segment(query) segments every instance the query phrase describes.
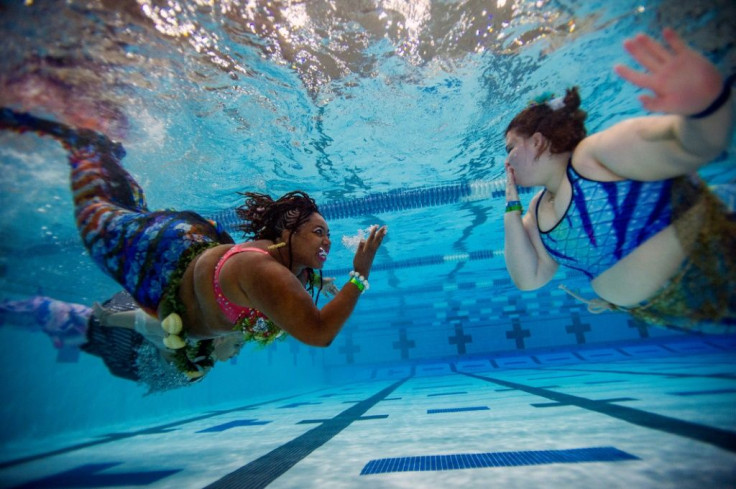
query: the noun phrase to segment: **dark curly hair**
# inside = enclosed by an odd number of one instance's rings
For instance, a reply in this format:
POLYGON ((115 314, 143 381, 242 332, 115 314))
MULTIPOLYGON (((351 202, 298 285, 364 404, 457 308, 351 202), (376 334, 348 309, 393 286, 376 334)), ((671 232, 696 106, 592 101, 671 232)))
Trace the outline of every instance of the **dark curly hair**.
POLYGON ((563 107, 555 110, 546 103, 540 103, 529 106, 514 117, 506 129, 505 134, 512 130, 521 136, 527 138, 538 132, 548 140, 550 153, 557 154, 573 150, 586 136, 586 131, 584 123, 587 115, 580 107, 581 101, 577 86, 566 90, 563 107))
MULTIPOLYGON (((284 230, 291 231, 288 244, 290 245, 294 232, 309 219, 312 214, 319 213, 319 209, 315 201, 306 193, 302 191, 293 191, 285 194, 276 200, 265 194, 250 192, 240 193, 246 198, 244 204, 236 208, 236 212, 242 223, 236 227, 252 240, 267 240, 276 241, 284 230)), ((313 269, 307 268, 307 289, 314 297, 314 289, 315 275, 313 269)), ((316 302, 322 287, 322 275, 320 271, 316 302)), ((289 245, 289 270, 293 263, 293 253, 289 245)))

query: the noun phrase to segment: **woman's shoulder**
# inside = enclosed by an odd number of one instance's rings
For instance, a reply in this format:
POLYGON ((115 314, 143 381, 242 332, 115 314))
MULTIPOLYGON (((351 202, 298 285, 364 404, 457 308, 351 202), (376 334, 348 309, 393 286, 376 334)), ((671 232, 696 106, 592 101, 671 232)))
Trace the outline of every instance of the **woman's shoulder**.
POLYGON ((195 257, 189 265, 194 271, 195 275, 199 275, 203 273, 212 273, 220 259, 232 248, 239 245, 233 244, 221 244, 207 249, 195 257))
POLYGON ((570 165, 573 171, 587 180, 591 180, 603 182, 626 180, 623 177, 613 172, 599 161, 594 155, 593 147, 594 149, 596 133, 585 138, 575 149, 572 155, 570 165))
POLYGON ((196 257, 197 262, 205 262, 216 261, 218 260, 233 247, 238 246, 237 244, 223 244, 211 247, 205 250, 196 257))
POLYGON ((273 244, 270 240, 258 240, 256 241, 250 241, 234 244, 230 244, 217 246, 205 251, 200 257, 202 266, 215 268, 218 263, 243 262, 247 262, 254 259, 271 258, 267 247, 273 244))

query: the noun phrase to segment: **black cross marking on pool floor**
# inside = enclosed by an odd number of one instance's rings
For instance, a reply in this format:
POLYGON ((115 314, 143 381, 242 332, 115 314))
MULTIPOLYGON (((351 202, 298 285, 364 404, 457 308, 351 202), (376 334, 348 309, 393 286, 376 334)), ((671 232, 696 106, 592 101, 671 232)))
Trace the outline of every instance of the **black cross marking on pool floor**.
POLYGON ((515 340, 516 348, 519 349, 525 349, 525 344, 524 339, 531 336, 530 329, 522 329, 521 322, 516 318, 512 318, 512 330, 506 332, 506 338, 515 340))
POLYGON ((415 348, 416 344, 413 340, 409 340, 407 334, 407 329, 404 327, 399 330, 399 341, 393 342, 393 348, 401 350, 401 357, 404 361, 409 358, 409 351, 411 348, 415 348))
POLYGON ((587 323, 581 322, 579 313, 571 313, 573 324, 565 327, 566 332, 570 334, 574 334, 576 338, 577 344, 585 344, 586 340, 585 333, 590 332, 592 327, 587 323))
POLYGON ((466 353, 466 343, 472 343, 472 335, 464 334, 462 323, 454 324, 455 335, 448 337, 449 344, 457 346, 457 351, 460 356, 466 353))
POLYGON ((345 341, 343 346, 339 348, 339 353, 346 355, 346 364, 354 364, 354 359, 355 353, 359 353, 361 350, 361 346, 354 344, 352 334, 346 335, 345 341))

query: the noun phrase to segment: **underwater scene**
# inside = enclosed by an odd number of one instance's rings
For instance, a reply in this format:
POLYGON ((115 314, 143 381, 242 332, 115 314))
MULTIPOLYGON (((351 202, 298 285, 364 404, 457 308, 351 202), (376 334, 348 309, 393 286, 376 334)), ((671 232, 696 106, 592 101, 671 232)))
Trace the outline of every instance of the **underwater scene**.
MULTIPOLYGON (((736 5, 733 1, 400 0, 0 0, 0 236, 0 339, 6 346, 0 364, 6 396, 0 407, 0 487, 298 488, 577 487, 666 488, 736 487, 736 246, 736 147, 728 88, 736 73, 736 5), (641 172, 646 185, 697 174, 711 200, 696 204, 676 230, 687 260, 709 260, 709 282, 690 281, 687 266, 668 265, 667 245, 617 274, 600 275, 565 261, 543 235, 544 213, 556 206, 549 184, 523 168, 540 157, 525 145, 535 142, 507 129, 517 114, 541 105, 558 114, 571 105, 566 90, 577 86, 587 136, 613 133, 632 119, 668 111, 646 109, 642 94, 651 93, 622 76, 617 64, 654 72, 656 65, 628 43, 642 32, 677 53, 666 27, 674 31, 718 81, 709 100, 682 114, 704 123, 700 138, 719 140, 699 165, 658 179, 641 172), (194 229, 208 229, 203 258, 223 244, 261 238, 283 271, 249 280, 252 322, 230 321, 234 346, 195 331, 187 317, 213 317, 205 297, 228 317, 217 291, 200 292, 193 255, 173 246, 159 257, 126 250, 178 240, 194 229), (276 198, 298 189, 318 205, 320 237, 293 243, 303 227, 278 227, 279 236, 243 218, 249 191, 276 198), (696 320, 683 326, 677 312, 658 320, 650 307, 598 307, 637 295, 661 270, 668 271, 661 283, 690 286, 677 292, 696 320), (191 230, 149 236, 139 229, 118 239, 100 223, 118 222, 143 200, 157 220, 175 214, 177 230, 196 213, 191 230), (111 222, 79 204, 101 187, 128 207, 111 222), (517 215, 535 215, 540 238, 527 246, 508 240, 517 215), (314 314, 342 316, 329 337, 304 335, 314 314), (190 302, 158 277, 165 269, 199 296, 190 302), (295 306, 282 275, 297 283, 302 302, 295 306), (522 284, 531 265, 546 279, 522 284), (146 287, 121 285, 137 273, 146 287), (184 330, 164 319, 184 316, 184 330), (696 213, 709 204, 717 218, 696 213), (731 313, 707 320, 718 307, 731 313)), ((672 221, 680 224, 678 202, 660 199, 649 216, 631 217, 649 239, 672 221)), ((611 162, 636 153, 632 175, 663 160, 629 139, 604 147, 611 162)), ((641 137, 653 146, 687 131, 678 126, 641 137)), ((597 247, 582 210, 584 249, 597 247)), ((230 259, 262 264, 262 253, 238 253, 230 259)), ((618 247, 602 258, 627 264, 618 247)), ((568 198, 577 210, 598 204, 568 198)), ((609 243, 627 230, 601 233, 609 243)), ((269 205, 252 205, 250 217, 269 205)))

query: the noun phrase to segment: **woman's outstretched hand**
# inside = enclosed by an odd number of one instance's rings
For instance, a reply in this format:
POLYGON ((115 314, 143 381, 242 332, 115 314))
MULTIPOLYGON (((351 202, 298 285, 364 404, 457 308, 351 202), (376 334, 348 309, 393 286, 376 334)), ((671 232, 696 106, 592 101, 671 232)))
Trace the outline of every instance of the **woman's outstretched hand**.
POLYGON ((376 253, 387 233, 387 226, 372 226, 369 234, 366 239, 361 239, 354 257, 353 264, 353 269, 360 274, 367 278, 369 274, 376 253))
POLYGON ((631 83, 645 89, 651 90, 654 95, 643 95, 638 98, 646 110, 687 116, 703 111, 716 99, 722 90, 723 79, 717 68, 708 60, 700 54, 688 47, 685 43, 672 29, 667 28, 662 31, 669 49, 643 33, 624 42, 624 47, 629 53, 646 71, 638 71, 622 65, 614 66, 616 73, 631 83))

